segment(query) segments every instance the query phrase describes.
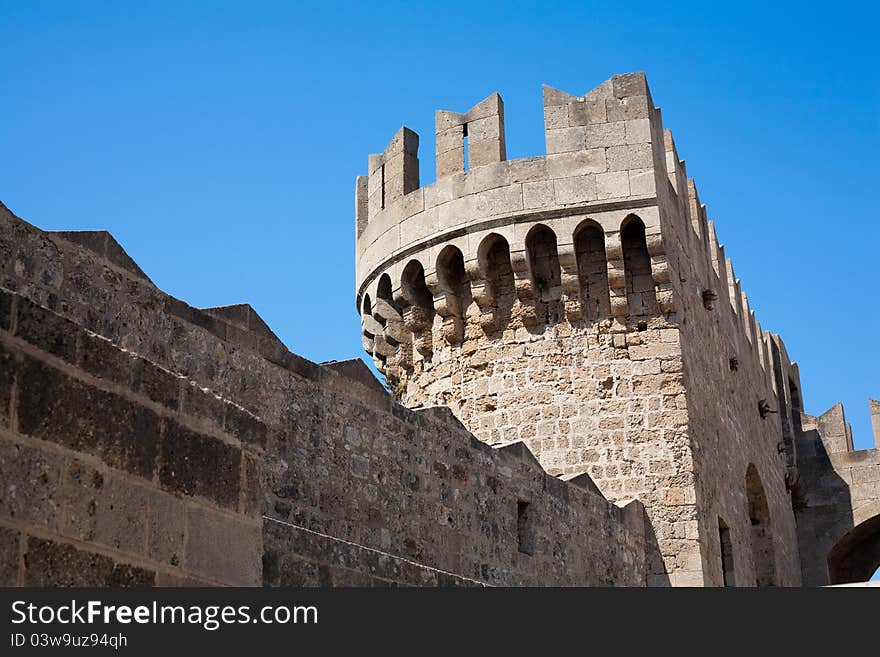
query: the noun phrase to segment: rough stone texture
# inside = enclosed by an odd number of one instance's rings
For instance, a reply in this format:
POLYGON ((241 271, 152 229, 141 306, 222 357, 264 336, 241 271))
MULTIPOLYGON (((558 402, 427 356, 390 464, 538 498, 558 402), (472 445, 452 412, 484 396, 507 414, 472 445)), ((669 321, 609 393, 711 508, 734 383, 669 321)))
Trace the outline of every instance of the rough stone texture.
MULTIPOLYGON (((799 534, 807 516, 796 516, 802 407, 799 376, 780 338, 761 330, 678 154, 670 132, 664 130, 643 73, 616 76, 580 98, 546 86, 543 91, 547 156, 444 171, 433 184, 412 192, 421 202, 402 201, 373 212, 357 235, 357 291, 364 346, 398 398, 409 408, 445 405, 480 439, 492 444, 521 439, 550 473, 571 476, 586 472, 609 499, 637 498, 645 504, 654 535, 648 546, 647 584, 723 585, 796 585, 802 582, 799 534), (723 571, 719 534, 729 536, 729 578, 723 571)), ((820 433, 838 451, 853 450, 849 433, 827 423, 820 433)), ((462 116, 438 112, 438 154, 441 150, 441 118, 462 116)), ((821 498, 821 481, 810 481, 821 498)))
POLYGON ((16 530, 5 527, 0 527, 0 586, 5 587, 10 587, 15 586, 18 582, 20 539, 20 533, 16 530))
POLYGON ((798 372, 779 337, 761 330, 653 101, 642 73, 614 77, 582 97, 544 88, 547 156, 506 161, 502 101, 496 93, 464 113, 437 112, 438 182, 419 187, 418 135, 403 127, 356 183, 357 279, 363 341, 398 402, 356 361, 313 363, 290 353, 248 304, 198 309, 159 291, 107 232, 47 233, 0 209, 0 582, 21 585, 225 585, 392 586, 553 585, 782 585, 842 583, 863 577, 880 562, 880 465, 876 450, 854 451, 841 406, 815 418, 804 413, 798 372))
POLYGON ((24 559, 23 586, 81 587, 98 587, 107 586, 139 587, 155 585, 156 573, 139 567, 117 562, 108 556, 79 550, 72 546, 29 536, 24 559))
MULTIPOLYGON (((842 406, 838 404, 819 417, 802 414, 803 431, 798 436, 798 478, 795 499, 804 583, 810 585, 837 584, 867 580, 880 566, 880 449, 852 450, 849 426, 844 416, 842 406)), ((875 445, 879 435, 875 431, 875 445)))
MULTIPOLYGON (((38 586, 140 586, 179 580, 210 584, 257 585, 260 581, 260 508, 254 508, 253 498, 262 492, 259 467, 244 468, 243 461, 257 465, 266 429, 260 418, 213 394, 212 417, 179 412, 180 389, 196 389, 194 384, 99 337, 66 318, 8 290, 0 289, 0 308, 8 308, 10 317, 0 335, 4 423, 0 429, 0 577, 4 583, 38 586), (205 518, 222 517, 223 536, 205 530, 205 518)), ((4 232, 13 226, 8 217, 3 222, 4 232)), ((201 411, 206 403, 191 405, 201 411)))
POLYGON ((263 583, 267 586, 356 586, 361 587, 414 586, 480 586, 481 582, 419 564, 410 560, 317 534, 309 531, 271 522, 264 524, 264 540, 268 547, 263 558, 263 583))
POLYGON ((644 585, 646 521, 638 501, 621 507, 605 500, 588 480, 567 483, 547 474, 519 442, 499 450, 474 439, 446 409, 411 411, 398 405, 360 363, 312 364, 277 348, 277 344, 232 333, 219 319, 246 326, 239 314, 212 309, 206 318, 133 276, 108 295, 103 264, 89 251, 56 246, 52 238, 7 213, 0 236, 17 250, 3 280, 18 292, 0 290, 3 305, 14 309, 11 326, 21 317, 43 316, 61 340, 45 340, 46 332, 0 332, 0 346, 15 365, 9 398, 17 400, 14 425, 0 433, 0 447, 15 454, 0 461, 17 496, 4 496, 0 526, 22 532, 29 552, 34 536, 64 546, 9 566, 20 582, 77 583, 80 575, 64 571, 94 559, 100 572, 91 582, 124 583, 107 575, 109 561, 146 572, 160 585, 248 584, 423 585, 527 584, 534 585, 644 585), (76 293, 49 310, 35 303, 65 292, 69 274, 77 279, 76 293), (31 277, 18 274, 14 263, 25 258, 33 264, 31 277), (117 321, 107 324, 92 310, 96 303, 117 321), (521 551, 523 531, 530 537, 529 554, 521 551), (520 503, 532 509, 526 519, 517 514, 520 503), (55 280, 43 273, 48 270, 61 272, 55 280))

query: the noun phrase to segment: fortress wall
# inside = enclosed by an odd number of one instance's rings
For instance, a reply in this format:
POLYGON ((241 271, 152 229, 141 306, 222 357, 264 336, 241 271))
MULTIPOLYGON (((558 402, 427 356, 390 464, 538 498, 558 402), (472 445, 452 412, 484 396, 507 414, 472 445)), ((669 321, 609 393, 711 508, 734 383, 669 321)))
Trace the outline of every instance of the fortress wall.
MULTIPOLYGON (((253 507, 236 508, 249 531, 234 531, 262 554, 262 581, 266 584, 645 584, 645 520, 638 502, 621 509, 596 494, 587 478, 568 483, 546 474, 520 444, 498 450, 477 441, 443 410, 409 411, 395 404, 373 379, 340 375, 351 367, 320 366, 290 354, 240 309, 194 309, 160 292, 146 279, 114 266, 99 253, 35 229, 7 212, 0 224, 4 284, 15 288, 31 316, 41 312, 21 295, 35 298, 73 321, 115 343, 172 373, 174 381, 194 382, 213 391, 205 400, 225 398, 200 411, 210 419, 189 418, 186 405, 174 412, 151 405, 133 375, 123 381, 78 371, 80 351, 66 365, 46 357, 70 375, 98 388, 147 405, 164 427, 173 420, 204 431, 224 445, 242 442, 251 429, 223 425, 221 405, 230 403, 263 426, 253 465, 261 468, 262 497, 253 503, 268 520, 253 519, 253 507)), ((185 574, 131 550, 113 552, 102 543, 79 542, 65 533, 54 538, 143 570, 147 583, 185 574)), ((123 436, 108 437, 95 454, 78 441, 63 454, 71 462, 81 457, 112 480, 130 480, 108 456, 123 436)), ((147 488, 171 504, 198 507, 211 505, 162 486, 162 450, 156 462, 133 485, 147 488)), ((201 570, 198 578, 215 583, 239 582, 201 570)), ((150 524, 136 514, 126 521, 137 533, 150 524)), ((212 546, 225 545, 226 531, 211 535, 212 546)), ((88 494, 83 484, 68 485, 72 496, 88 494)), ((242 481, 253 487, 248 458, 242 481)), ((15 431, 3 439, 34 442, 15 431)), ((15 485, 32 474, 13 471, 15 485)), ((200 445, 190 456, 199 460, 207 454, 200 445)), ((98 425, 106 416, 97 410, 92 421, 98 425)), ((72 576, 64 567, 57 568, 60 578, 72 576)), ((248 487, 247 504, 258 495, 248 487)), ((231 511, 215 510, 228 520, 231 511)), ((25 529, 39 533, 30 523, 25 529)))
POLYGON ((692 180, 687 182, 688 203, 682 202, 684 162, 680 161, 670 132, 665 135, 669 184, 666 197, 660 199, 661 223, 673 283, 687 399, 689 437, 694 458, 699 529, 704 576, 708 585, 723 585, 719 521, 728 527, 732 543, 736 585, 755 585, 756 560, 777 586, 800 584, 795 522, 787 479, 793 459, 791 404, 785 396, 788 386, 783 386, 782 404, 777 396, 777 376, 782 383, 795 377, 781 341, 760 329, 716 237, 714 225, 708 221, 692 180), (746 473, 750 463, 755 467, 769 507, 769 530, 773 549, 753 547, 762 542, 753 523, 746 473), (763 401, 770 411, 763 417, 758 405, 763 401), (788 441, 784 440, 783 420, 788 424, 788 441))
POLYGON ((648 508, 662 560, 652 562, 657 584, 667 579, 663 573, 679 573, 673 580, 684 583, 681 572, 695 567, 689 559, 688 545, 696 546, 696 527, 681 360, 674 330, 661 328, 623 334, 575 331, 561 324, 536 335, 523 331, 498 345, 479 340, 472 347, 467 341, 460 347, 438 347, 439 362, 408 386, 404 404, 446 403, 466 423, 475 427, 475 435, 493 445, 522 439, 550 472, 566 475, 587 473, 610 499, 641 499, 648 508))
POLYGON ((44 233, 0 206, 0 409, 0 582, 17 583, 351 585, 615 584, 796 584, 802 580, 814 585, 868 574, 880 537, 877 450, 856 451, 841 407, 816 418, 804 414, 798 372, 779 336, 763 332, 641 74, 617 75, 581 98, 545 87, 546 156, 506 161, 503 104, 496 93, 464 113, 437 112, 438 182, 419 188, 418 136, 404 127, 356 182, 358 306, 364 347, 408 409, 395 403, 358 360, 318 365, 290 353, 248 304, 198 309, 162 293, 106 231, 44 233))
POLYGON ((35 586, 253 585, 260 583, 260 538, 262 499, 258 469, 267 430, 259 418, 191 382, 131 353, 14 293, 0 289, 0 526, 3 585, 35 586))
POLYGON ((877 553, 877 524, 880 473, 875 450, 853 451, 851 431, 839 403, 817 418, 804 413, 799 372, 780 337, 761 330, 748 300, 701 201, 694 181, 686 177, 685 162, 679 159, 671 133, 666 131, 666 165, 670 186, 665 198, 659 193, 663 237, 673 276, 674 294, 687 321, 680 323, 695 459, 697 463, 697 494, 707 582, 719 584, 722 578, 718 518, 723 518, 731 532, 736 583, 749 585, 766 573, 771 560, 775 584, 817 585, 866 579, 879 564, 870 561, 877 553), (773 546, 772 555, 755 549, 756 537, 754 504, 745 472, 752 463, 767 497, 773 546), (702 306, 702 290, 710 290, 717 294, 710 310, 702 306), (755 404, 764 399, 769 411, 763 419, 755 404), (688 203, 681 202, 685 179, 688 203), (737 370, 731 368, 730 356, 736 358, 737 370))
MULTIPOLYGON (((641 73, 614 77, 582 97, 544 87, 546 156, 504 161, 503 111, 492 115, 486 108, 504 108, 496 93, 464 114, 437 112, 438 181, 422 188, 415 187, 368 214, 358 233, 358 297, 365 347, 400 399, 409 407, 446 405, 482 440, 491 443, 523 439, 545 467, 556 473, 588 472, 606 496, 636 496, 645 503, 654 525, 661 559, 652 561, 651 572, 681 583, 720 584, 719 516, 728 524, 742 583, 755 578, 745 475, 752 463, 749 490, 764 489, 772 528, 772 579, 790 583, 798 580, 790 488, 797 479, 797 442, 802 404, 798 374, 780 338, 763 332, 704 207, 641 73), (466 170, 459 154, 461 130, 474 110, 492 124, 492 158, 466 170), (645 225, 643 253, 634 250, 625 228, 636 217, 645 225), (593 226, 597 253, 587 253, 578 236, 585 226, 593 226), (508 249, 492 256, 500 242, 508 249), (534 241, 539 232, 549 240, 534 241)), ((403 129, 388 147, 393 152, 403 133, 416 145, 415 134, 403 129)))
MULTIPOLYGON (((568 475, 587 473, 608 498, 643 500, 657 535, 650 566, 653 583, 702 583, 681 357, 656 197, 655 171, 667 153, 654 143, 659 121, 642 74, 617 76, 581 98, 544 87, 547 156, 487 164, 462 171, 458 163, 434 184, 415 190, 373 214, 358 237, 358 277, 365 346, 406 407, 447 406, 481 439, 491 444, 523 439, 549 472, 568 475), (531 241, 538 230, 551 235, 548 252, 550 279, 542 284, 531 241), (645 225, 635 279, 627 279, 626 260, 639 250, 621 232, 635 220, 645 225), (449 282, 443 257, 450 252, 461 252, 463 284, 449 282), (595 231, 596 257, 583 251, 579 236, 585 227, 595 231), (407 273, 414 270, 424 291, 418 295, 407 273), (494 243, 508 247, 500 259, 493 259, 494 243)), ((438 153, 446 133, 438 131, 438 153)))
MULTIPOLYGON (((803 430, 798 437, 798 495, 796 507, 801 564, 804 584, 814 586, 862 581, 871 576, 877 568, 880 540, 880 453, 877 448, 852 450, 852 434, 841 403, 837 403, 820 416, 803 414, 801 418, 803 430)), ((870 400, 872 410, 877 402, 870 400)))
MULTIPOLYGON (((294 431, 309 436, 310 444, 299 459, 294 452, 304 450, 296 437, 280 442, 280 457, 287 467, 272 478, 268 515, 487 584, 514 585, 640 585, 644 583, 644 517, 637 501, 624 510, 607 503, 600 495, 546 474, 520 442, 496 450, 476 440, 443 409, 408 411, 398 406, 384 413, 351 397, 347 386, 325 389, 299 420, 311 423, 294 431)), ((291 551, 283 526, 266 523, 266 578, 272 583, 296 582, 302 567, 291 568, 290 563, 321 567, 291 551)))

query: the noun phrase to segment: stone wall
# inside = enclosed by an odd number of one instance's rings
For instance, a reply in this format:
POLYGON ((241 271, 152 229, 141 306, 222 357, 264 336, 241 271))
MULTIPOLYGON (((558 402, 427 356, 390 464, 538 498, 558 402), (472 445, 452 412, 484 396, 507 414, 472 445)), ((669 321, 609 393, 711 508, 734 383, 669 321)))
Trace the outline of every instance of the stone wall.
MULTIPOLYGON (((341 585, 555 584, 560 585, 644 585, 646 521, 638 501, 620 508, 603 499, 587 476, 568 483, 546 473, 520 442, 496 449, 474 439, 444 408, 410 411, 396 404, 360 362, 315 364, 290 354, 248 306, 196 310, 160 292, 123 252, 85 234, 52 235, 36 230, 4 209, 0 227, 4 285, 15 290, 15 319, 3 335, 3 344, 13 353, 15 390, 4 397, 17 409, 24 403, 32 419, 22 424, 20 412, 13 413, 3 440, 63 455, 64 464, 82 462, 102 473, 98 491, 92 473, 81 474, 52 489, 52 509, 86 508, 101 528, 90 533, 48 519, 41 530, 37 521, 2 520, 3 526, 64 545, 89 559, 108 557, 120 568, 139 568, 144 582, 341 585), (187 544, 165 562, 150 554, 153 528, 183 522, 187 544), (45 393, 64 402, 58 411, 20 393, 28 380, 27 356, 54 367, 32 374, 45 393), (75 437, 63 440, 49 431, 33 435, 35 423, 52 421, 76 427, 75 437), (156 499, 145 506, 121 507, 112 502, 121 495, 127 500, 156 499), (22 332, 26 326, 46 327, 34 346, 22 332), (118 536, 145 538, 135 546, 111 543, 118 536), (124 514, 125 529, 113 532, 115 513, 124 514), (171 519, 153 520, 150 509, 159 506, 171 519), (119 412, 105 397, 138 409, 119 412), (129 443, 155 451, 129 455, 129 443), (142 494, 115 492, 124 483, 142 494), (200 546, 207 554, 190 554, 200 546)), ((22 458, 10 459, 9 485, 20 491, 32 474, 22 458)), ((63 561, 49 569, 60 583, 76 581, 63 561)), ((29 581, 8 557, 16 582, 29 581)), ((19 499, 40 499, 46 493, 28 490, 19 499)))
POLYGON ((120 350, 109 341, 9 291, 0 289, 0 532, 3 538, 3 585, 62 586, 213 584, 252 585, 260 583, 260 537, 262 500, 257 464, 265 442, 265 425, 242 408, 134 354, 120 350))
POLYGON ((411 182, 418 181, 417 135, 403 127, 382 156, 371 156, 367 185, 358 185, 357 287, 364 346, 399 398, 409 407, 445 405, 479 438, 491 444, 522 439, 551 473, 588 473, 609 499, 636 497, 645 504, 657 540, 649 554, 649 583, 723 584, 719 527, 729 535, 738 584, 798 584, 800 577, 790 488, 797 479, 796 439, 801 408, 799 377, 780 339, 761 330, 681 160, 641 73, 615 76, 581 97, 544 87, 546 156, 505 161, 503 107, 497 93, 463 114, 437 113, 438 180, 423 187, 409 186, 381 196, 382 173, 375 163, 393 157, 411 182), (465 169, 460 151, 471 118, 492 137, 490 155, 465 169), (408 158, 397 158, 401 143, 409 144, 408 158))
MULTIPOLYGON (((386 401, 385 408, 352 397, 350 382, 328 382, 309 399, 309 407, 299 410, 297 426, 290 426, 291 436, 279 439, 279 455, 285 466, 270 483, 270 512, 273 517, 482 582, 511 585, 557 585, 638 584, 644 582, 644 524, 640 504, 626 511, 608 503, 594 491, 547 475, 521 442, 494 449, 474 439, 445 408, 410 411, 386 401), (522 519, 517 509, 527 503, 528 517, 522 519), (531 547, 523 546, 521 531, 527 531, 531 547), (309 436, 305 452, 296 435, 309 436)), ((267 554, 282 564, 284 550, 267 543, 267 554)))
MULTIPOLYGON (((655 174, 665 180, 663 144, 656 145, 652 125, 655 110, 643 74, 615 77, 581 98, 544 87, 547 156, 506 162, 503 149, 492 149, 492 160, 464 171, 459 162, 443 167, 436 183, 371 204, 358 221, 358 286, 365 346, 405 406, 445 405, 479 438, 491 444, 523 439, 549 472, 568 475, 587 473, 610 499, 640 498, 647 507, 655 534, 649 565, 652 584, 694 582, 691 573, 699 571, 695 504, 680 345, 675 327, 655 189, 655 174)), ((503 114, 482 111, 502 106, 496 94, 465 114, 438 112, 438 153, 475 110, 503 139, 503 114)), ((396 152, 402 130, 385 151, 396 152)), ((370 185, 375 186, 377 171, 371 164, 370 185)), ((412 158, 401 163, 411 169, 419 164, 412 158)))
POLYGON ((566 475, 588 474, 605 496, 614 499, 640 499, 650 510, 651 522, 663 552, 652 551, 655 585, 670 581, 666 574, 685 568, 683 544, 697 541, 693 510, 695 499, 687 488, 693 482, 686 431, 687 416, 682 379, 682 364, 675 332, 656 320, 650 329, 613 333, 606 327, 558 324, 538 332, 509 328, 509 338, 494 343, 477 336, 465 339, 461 346, 436 345, 436 362, 414 369, 403 400, 406 405, 445 404, 483 440, 493 445, 521 439, 551 473, 566 475))
POLYGON ((663 233, 679 317, 684 319, 677 324, 682 352, 687 404, 687 429, 694 459, 695 489, 703 577, 706 584, 718 586, 724 584, 719 527, 723 525, 729 531, 736 585, 755 586, 757 572, 768 573, 759 583, 790 586, 801 583, 795 523, 787 477, 789 472, 782 420, 791 423, 785 400, 777 395, 777 378, 795 377, 780 340, 762 332, 716 239, 713 225, 706 220, 706 208, 699 201, 693 180, 688 180, 668 130, 664 138, 667 150, 668 181, 660 198, 663 233), (767 518, 760 518, 758 507, 766 507, 767 518), (777 348, 777 362, 771 356, 771 343, 777 348), (746 485, 750 467, 753 486, 746 485))
POLYGON ((248 304, 198 309, 161 292, 107 232, 45 233, 0 208, 0 573, 9 584, 522 585, 795 585, 845 580, 866 569, 880 552, 879 464, 873 450, 856 453, 841 408, 816 418, 804 414, 798 372, 779 337, 762 331, 649 94, 643 75, 616 76, 582 98, 545 88, 546 156, 506 162, 501 97, 493 95, 467 112, 436 115, 441 180, 419 188, 417 135, 403 128, 357 183, 358 297, 364 345, 404 406, 393 400, 359 360, 317 364, 292 354, 248 304), (472 168, 463 171, 466 134, 472 168))
MULTIPOLYGON (((799 544, 804 584, 812 586, 863 581, 869 578, 880 566, 880 453, 878 449, 853 450, 851 432, 841 404, 837 404, 820 416, 802 415, 803 432, 799 435, 798 464, 799 478, 796 505, 799 544)), ((875 430, 875 445, 880 439, 880 430, 875 430)))

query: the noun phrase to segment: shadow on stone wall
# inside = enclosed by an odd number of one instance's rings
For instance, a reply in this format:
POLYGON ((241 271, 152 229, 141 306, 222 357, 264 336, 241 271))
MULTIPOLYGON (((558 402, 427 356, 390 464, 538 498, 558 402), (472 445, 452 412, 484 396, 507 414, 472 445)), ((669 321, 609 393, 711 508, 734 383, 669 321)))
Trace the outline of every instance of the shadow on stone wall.
POLYGON ((829 575, 828 557, 837 540, 853 526, 852 498, 849 485, 835 470, 818 429, 808 424, 798 438, 798 480, 792 495, 793 505, 796 516, 803 583, 804 586, 821 586, 833 583, 829 575))

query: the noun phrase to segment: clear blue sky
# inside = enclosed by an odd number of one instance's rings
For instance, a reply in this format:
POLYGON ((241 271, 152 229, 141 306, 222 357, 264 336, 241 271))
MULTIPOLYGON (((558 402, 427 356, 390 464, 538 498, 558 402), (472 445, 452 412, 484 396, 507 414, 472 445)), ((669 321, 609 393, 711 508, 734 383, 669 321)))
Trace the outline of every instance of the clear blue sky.
POLYGON ((880 83, 876 51, 877 3, 619 3, 438 3, 435 8, 412 2, 341 4, 278 2, 0 2, 0 198, 19 215, 45 229, 109 229, 160 287, 198 307, 249 301, 293 351, 317 361, 361 356, 354 296, 354 176, 365 173, 368 153, 380 151, 402 123, 421 133, 422 183, 433 180, 433 113, 436 108, 464 110, 497 89, 505 100, 509 158, 543 154, 541 82, 579 95, 614 74, 643 69, 679 148, 764 328, 781 333, 801 369, 807 410, 817 414, 842 399, 860 448, 870 444, 867 396, 880 396, 877 204, 880 143, 880 83))

